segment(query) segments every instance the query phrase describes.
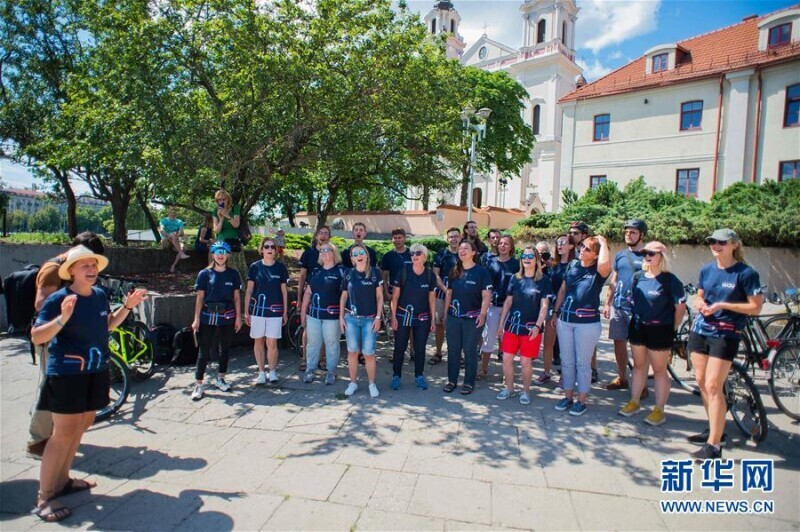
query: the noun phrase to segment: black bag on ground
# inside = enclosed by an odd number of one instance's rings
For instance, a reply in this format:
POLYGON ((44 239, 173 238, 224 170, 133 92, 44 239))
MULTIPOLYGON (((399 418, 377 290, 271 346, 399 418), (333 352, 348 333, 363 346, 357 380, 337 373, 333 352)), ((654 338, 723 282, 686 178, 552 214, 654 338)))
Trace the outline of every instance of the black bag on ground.
POLYGON ((30 325, 35 313, 36 279, 40 266, 31 264, 8 275, 3 282, 3 290, 6 300, 6 304, 9 332, 17 333, 26 331, 30 325))
POLYGON ((196 364, 198 353, 198 348, 195 342, 194 332, 191 327, 185 327, 177 332, 174 337, 173 348, 173 355, 171 361, 171 365, 181 366, 192 365, 196 364))
POLYGON ((174 340, 176 333, 176 329, 168 324, 159 324, 151 329, 151 335, 154 340, 155 354, 154 359, 157 364, 167 364, 171 363, 174 352, 174 340))

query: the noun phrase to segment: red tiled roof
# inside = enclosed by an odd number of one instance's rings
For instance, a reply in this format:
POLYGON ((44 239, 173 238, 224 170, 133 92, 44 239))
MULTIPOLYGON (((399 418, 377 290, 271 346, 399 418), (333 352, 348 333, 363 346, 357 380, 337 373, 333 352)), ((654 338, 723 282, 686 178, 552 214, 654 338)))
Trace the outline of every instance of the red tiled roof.
MULTIPOLYGON (((771 14, 765 16, 748 18, 737 24, 676 43, 679 47, 687 51, 674 69, 646 75, 646 64, 647 56, 643 56, 595 81, 573 91, 562 98, 559 102, 564 102, 601 97, 717 76, 722 73, 755 66, 763 66, 800 58, 800 45, 797 41, 778 47, 762 51, 758 51, 759 32, 758 23, 771 14)), ((798 8, 799 4, 779 11, 780 12, 798 8)))

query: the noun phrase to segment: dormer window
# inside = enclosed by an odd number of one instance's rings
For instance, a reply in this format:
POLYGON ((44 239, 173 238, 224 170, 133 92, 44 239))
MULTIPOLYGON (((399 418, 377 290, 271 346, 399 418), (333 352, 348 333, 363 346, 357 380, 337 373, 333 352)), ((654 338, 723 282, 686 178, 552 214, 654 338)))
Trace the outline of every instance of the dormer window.
POLYGON ((768 49, 790 43, 791 37, 792 23, 789 22, 770 28, 768 35, 768 49))
POLYGON ((668 69, 668 60, 669 54, 665 53, 661 53, 653 56, 652 59, 652 66, 651 71, 654 73, 664 71, 668 69))

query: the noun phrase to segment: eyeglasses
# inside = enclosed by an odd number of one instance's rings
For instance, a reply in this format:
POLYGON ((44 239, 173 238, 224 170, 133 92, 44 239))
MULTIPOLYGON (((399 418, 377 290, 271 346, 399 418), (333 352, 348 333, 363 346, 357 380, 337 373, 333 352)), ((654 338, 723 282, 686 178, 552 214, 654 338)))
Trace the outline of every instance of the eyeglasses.
POLYGON ((419 250, 417 251, 411 252, 411 255, 414 256, 423 256, 424 254, 424 252, 419 250))
POLYGON ((272 244, 265 244, 262 249, 267 250, 272 250, 276 248, 276 246, 272 244))
POLYGON ((717 245, 723 246, 727 245, 728 241, 727 240, 707 239, 707 243, 712 246, 717 245))
POLYGON ((357 257, 366 255, 366 252, 362 250, 356 250, 351 253, 351 254, 353 257, 357 257))
POLYGON ((532 254, 527 254, 523 253, 519 255, 522 260, 530 259, 534 259, 535 258, 535 254, 531 253, 532 254))
POLYGON ((332 249, 328 247, 324 247, 320 249, 320 253, 328 253, 332 252, 332 249))
POLYGON ((646 251, 645 254, 648 257, 653 257, 661 254, 661 252, 655 251, 646 251))

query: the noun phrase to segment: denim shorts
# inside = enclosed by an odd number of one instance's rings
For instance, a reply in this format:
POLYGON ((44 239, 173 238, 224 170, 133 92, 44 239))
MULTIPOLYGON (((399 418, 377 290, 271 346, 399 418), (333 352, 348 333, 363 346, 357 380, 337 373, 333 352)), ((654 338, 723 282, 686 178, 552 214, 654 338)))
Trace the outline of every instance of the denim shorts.
POLYGON ((348 352, 352 353, 357 352, 367 356, 375 356, 377 333, 372 330, 375 322, 375 317, 358 317, 348 313, 344 318, 346 327, 345 331, 347 347, 348 352))

